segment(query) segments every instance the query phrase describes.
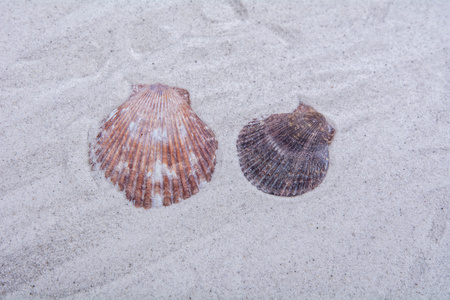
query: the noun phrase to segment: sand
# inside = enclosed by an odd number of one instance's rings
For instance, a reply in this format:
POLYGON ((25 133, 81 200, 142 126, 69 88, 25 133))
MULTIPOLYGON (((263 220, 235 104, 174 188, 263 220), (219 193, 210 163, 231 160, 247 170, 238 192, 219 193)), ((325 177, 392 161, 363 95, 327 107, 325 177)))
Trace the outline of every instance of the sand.
POLYGON ((236 1, 225 2, 209 1, 148 2, 138 1, 1 1, 0 6, 0 164, 0 299, 46 298, 99 299, 180 298, 282 298, 287 299, 356 298, 450 299, 449 170, 450 104, 449 25, 450 2, 446 1, 297 1, 236 1), (215 133, 219 144, 214 177, 198 194, 179 204, 151 210, 136 209, 113 185, 90 170, 87 141, 102 119, 128 98, 132 84, 159 82, 189 90, 193 109, 215 133), (330 150, 330 169, 323 183, 311 192, 292 198, 276 197, 260 192, 246 180, 240 169, 235 144, 240 129, 254 117, 293 111, 301 100, 323 113, 338 130, 330 150))

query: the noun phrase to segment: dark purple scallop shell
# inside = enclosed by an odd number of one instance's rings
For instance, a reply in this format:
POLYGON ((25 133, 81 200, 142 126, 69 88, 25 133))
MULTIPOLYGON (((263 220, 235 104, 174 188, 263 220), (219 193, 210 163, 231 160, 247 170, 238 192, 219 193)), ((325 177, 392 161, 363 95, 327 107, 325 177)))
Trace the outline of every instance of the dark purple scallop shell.
POLYGON ((324 116, 309 106, 301 103, 293 113, 275 114, 265 118, 255 119, 250 122, 241 130, 237 142, 237 149, 241 168, 246 178, 261 191, 278 196, 296 196, 307 192, 318 186, 323 180, 327 172, 329 164, 328 148, 335 134, 335 130, 328 122, 324 116))

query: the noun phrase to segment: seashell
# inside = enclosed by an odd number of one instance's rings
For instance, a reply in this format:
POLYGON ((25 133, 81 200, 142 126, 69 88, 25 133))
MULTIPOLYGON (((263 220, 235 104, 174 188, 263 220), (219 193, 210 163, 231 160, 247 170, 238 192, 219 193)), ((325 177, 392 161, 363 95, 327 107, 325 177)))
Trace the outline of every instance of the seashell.
POLYGON ((188 198, 197 193, 201 185, 210 181, 214 170, 216 160, 215 155, 218 145, 213 132, 195 113, 190 106, 189 94, 187 90, 158 84, 152 85, 134 85, 132 93, 129 99, 115 110, 103 121, 95 141, 90 147, 90 159, 93 167, 103 170, 106 178, 110 179, 114 185, 118 185, 120 190, 125 190, 126 197, 137 207, 148 208, 152 207, 167 206, 188 198))
POLYGON ((291 113, 272 115, 266 118, 255 119, 250 122, 241 130, 237 142, 237 149, 241 168, 246 178, 261 191, 278 196, 296 196, 312 190, 320 184, 326 175, 329 163, 328 154, 328 148, 335 134, 335 130, 328 122, 325 117, 310 106, 300 103, 297 109, 291 113))

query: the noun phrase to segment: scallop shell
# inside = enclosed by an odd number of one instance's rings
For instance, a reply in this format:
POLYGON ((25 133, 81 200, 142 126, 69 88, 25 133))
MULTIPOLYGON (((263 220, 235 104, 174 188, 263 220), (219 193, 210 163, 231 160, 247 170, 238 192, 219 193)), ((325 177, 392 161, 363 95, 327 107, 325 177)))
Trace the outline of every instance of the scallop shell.
POLYGON ((90 148, 90 158, 93 166, 104 171, 106 177, 119 186, 119 190, 125 190, 126 196, 137 207, 148 208, 152 207, 167 206, 188 198, 197 193, 202 184, 211 180, 215 165, 215 153, 218 147, 214 134, 190 107, 189 92, 183 89, 157 84, 152 85, 135 85, 129 99, 110 114, 102 123, 99 134, 90 148))
POLYGON ((322 114, 301 102, 297 109, 292 113, 272 115, 266 118, 255 119, 250 122, 241 130, 237 142, 237 149, 241 168, 246 178, 261 191, 278 196, 296 196, 312 190, 320 184, 326 175, 329 163, 328 154, 328 148, 334 136, 335 131, 322 114))

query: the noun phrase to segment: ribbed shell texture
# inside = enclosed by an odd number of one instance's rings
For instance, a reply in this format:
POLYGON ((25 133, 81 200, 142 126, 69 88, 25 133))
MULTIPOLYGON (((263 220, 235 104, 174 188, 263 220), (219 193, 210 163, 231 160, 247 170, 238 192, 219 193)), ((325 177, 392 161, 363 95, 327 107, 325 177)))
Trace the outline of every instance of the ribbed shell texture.
POLYGON ((210 181, 214 170, 216 160, 215 155, 218 145, 213 132, 208 127, 193 111, 190 106, 189 94, 186 90, 166 86, 159 84, 152 85, 133 85, 133 92, 129 99, 113 112, 103 121, 95 143, 91 144, 90 157, 93 166, 104 171, 106 177, 119 186, 120 190, 125 190, 126 197, 138 207, 148 208, 152 207, 167 206, 188 198, 197 193, 202 184, 210 181))
POLYGON ((255 186, 263 192, 279 196, 293 196, 302 194, 315 188, 321 183, 327 172, 329 163, 328 154, 328 147, 334 137, 335 131, 327 121, 324 116, 305 104, 301 104, 294 112, 286 114, 276 114, 265 118, 255 119, 250 122, 241 130, 237 142, 237 148, 240 165, 245 177, 255 186))

